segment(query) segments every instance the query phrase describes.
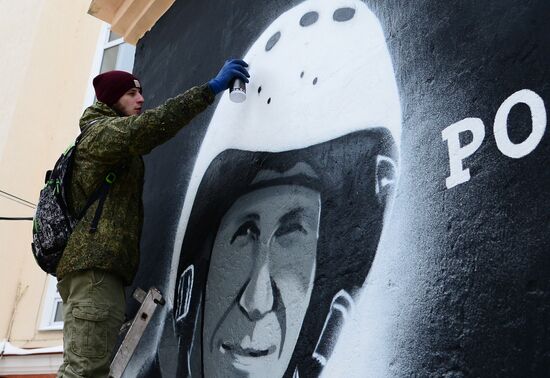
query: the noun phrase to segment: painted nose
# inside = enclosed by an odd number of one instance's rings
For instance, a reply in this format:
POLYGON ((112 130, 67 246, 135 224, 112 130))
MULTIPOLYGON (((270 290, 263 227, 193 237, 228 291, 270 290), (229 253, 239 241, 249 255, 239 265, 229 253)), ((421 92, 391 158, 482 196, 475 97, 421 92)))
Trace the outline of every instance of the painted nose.
POLYGON ((274 302, 274 298, 272 282, 267 264, 265 261, 259 269, 257 269, 246 285, 239 299, 239 304, 241 309, 251 321, 256 321, 260 319, 273 309, 274 302))

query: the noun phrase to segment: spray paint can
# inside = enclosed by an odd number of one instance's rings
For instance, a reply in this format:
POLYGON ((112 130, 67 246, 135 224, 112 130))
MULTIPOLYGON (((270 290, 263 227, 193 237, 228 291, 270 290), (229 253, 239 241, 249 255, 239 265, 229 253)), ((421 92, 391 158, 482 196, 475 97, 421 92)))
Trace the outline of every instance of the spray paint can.
POLYGON ((241 103, 245 101, 246 99, 246 83, 242 80, 238 78, 233 81, 233 82, 229 89, 230 93, 229 95, 231 100, 236 103, 241 103))

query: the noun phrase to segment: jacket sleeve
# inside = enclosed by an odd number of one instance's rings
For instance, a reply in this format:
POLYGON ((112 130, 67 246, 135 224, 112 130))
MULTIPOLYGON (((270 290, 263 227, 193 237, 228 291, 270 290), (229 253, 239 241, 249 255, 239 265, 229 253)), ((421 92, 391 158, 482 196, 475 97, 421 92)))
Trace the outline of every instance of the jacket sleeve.
POLYGON ((214 101, 215 95, 206 83, 204 85, 192 88, 157 107, 146 111, 139 115, 123 117, 115 116, 105 116, 97 119, 91 127, 88 134, 82 141, 79 146, 80 153, 108 164, 113 164, 130 156, 147 154, 155 147, 170 139, 182 128, 214 101))

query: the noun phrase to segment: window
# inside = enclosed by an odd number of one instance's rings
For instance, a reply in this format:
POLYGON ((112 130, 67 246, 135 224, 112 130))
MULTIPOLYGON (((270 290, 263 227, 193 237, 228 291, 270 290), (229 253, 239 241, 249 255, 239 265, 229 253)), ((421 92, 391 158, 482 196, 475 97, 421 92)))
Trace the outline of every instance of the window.
POLYGON ((61 330, 63 327, 63 306, 61 298, 56 286, 57 284, 57 279, 49 274, 47 277, 46 290, 46 294, 44 298, 42 316, 39 328, 39 330, 61 330))
POLYGON ((112 70, 120 70, 132 72, 134 63, 135 46, 129 44, 124 42, 123 38, 111 30, 109 25, 105 23, 100 34, 96 54, 94 60, 86 98, 84 108, 92 105, 95 100, 95 94, 92 81, 95 76, 101 73, 112 70))
POLYGON ((103 53, 103 57, 99 73, 102 73, 111 70, 122 70, 130 72, 132 71, 134 62, 135 47, 129 44, 124 42, 123 38, 112 31, 107 27, 108 30, 103 34, 107 36, 102 47, 103 53))

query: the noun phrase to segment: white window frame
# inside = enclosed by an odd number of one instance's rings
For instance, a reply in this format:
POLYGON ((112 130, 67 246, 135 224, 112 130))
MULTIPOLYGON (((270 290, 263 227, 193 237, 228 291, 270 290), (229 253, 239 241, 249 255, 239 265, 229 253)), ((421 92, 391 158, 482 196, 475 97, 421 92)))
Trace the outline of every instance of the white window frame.
POLYGON ((39 327, 39 331, 55 331, 63 329, 63 321, 55 321, 55 317, 58 303, 63 302, 57 289, 57 279, 50 275, 48 275, 46 285, 46 294, 44 298, 42 314, 39 327))
MULTIPOLYGON (((83 110, 92 105, 95 99, 95 93, 92 81, 94 77, 98 75, 100 72, 104 54, 106 50, 112 47, 124 44, 125 42, 122 37, 111 41, 108 40, 110 35, 111 25, 104 22, 99 34, 96 51, 94 56, 86 93, 85 100, 83 106, 83 110)), ((134 46, 127 44, 126 47, 131 49, 132 55, 131 62, 133 67, 135 50, 134 46)), ((116 69, 125 69, 119 65, 121 65, 122 61, 117 61, 116 69)))

